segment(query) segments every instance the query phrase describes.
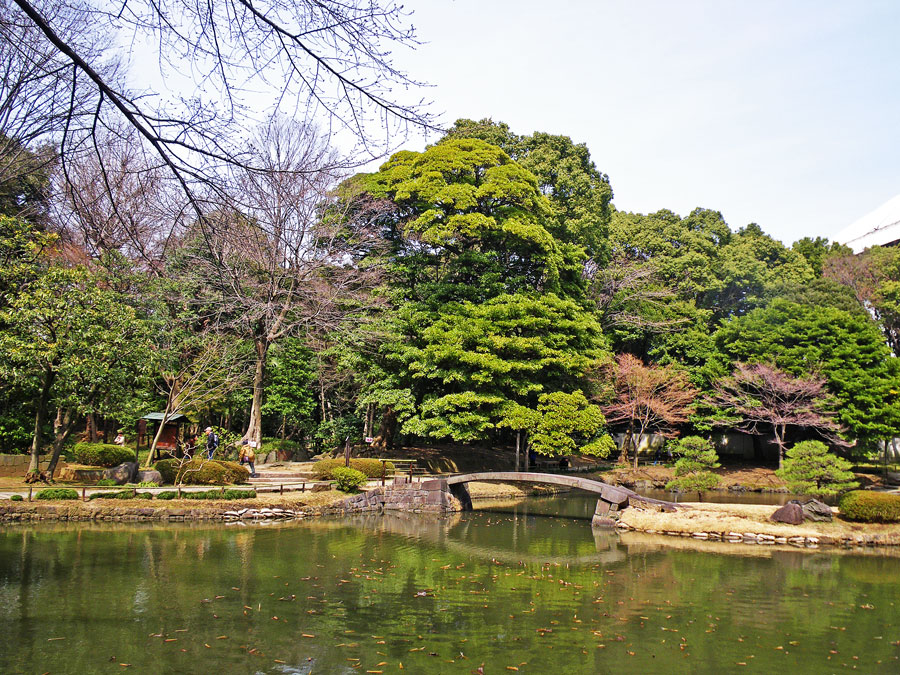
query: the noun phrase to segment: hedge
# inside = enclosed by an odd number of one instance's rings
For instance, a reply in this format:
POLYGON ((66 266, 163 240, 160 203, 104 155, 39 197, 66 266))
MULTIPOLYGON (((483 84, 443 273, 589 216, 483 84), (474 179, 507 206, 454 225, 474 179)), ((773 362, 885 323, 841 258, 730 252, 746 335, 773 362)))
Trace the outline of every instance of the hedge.
POLYGON ((76 462, 82 464, 91 466, 112 467, 126 462, 135 460, 135 454, 133 450, 112 444, 88 443, 81 443, 75 445, 73 451, 76 462))
POLYGON ((839 502, 840 515, 843 519, 865 522, 874 522, 887 523, 900 522, 900 495, 896 494, 857 490, 849 492, 843 495, 839 502))
POLYGON ((180 483, 186 485, 221 485, 246 483, 249 477, 249 470, 237 463, 218 460, 195 459, 184 463, 177 459, 166 459, 156 462, 154 467, 162 476, 165 483, 170 484, 180 483))
MULTIPOLYGON (((245 490, 227 489, 223 491, 219 490, 198 491, 192 492, 185 491, 181 493, 181 499, 202 500, 227 500, 250 499, 256 498, 256 494, 255 490, 245 490)), ((178 498, 178 491, 165 491, 156 494, 156 499, 163 500, 170 500, 178 498)))
POLYGON ((42 500, 74 500, 79 499, 79 496, 75 489, 57 488, 50 488, 39 491, 35 496, 35 499, 42 500))
POLYGON ((102 499, 153 499, 153 494, 149 492, 136 492, 130 489, 124 490, 92 493, 89 497, 89 500, 102 499))
POLYGON ((196 500, 230 500, 255 498, 257 493, 253 490, 231 490, 222 491, 216 490, 189 492, 182 492, 182 498, 196 500))
MULTIPOLYGON (((354 469, 362 473, 369 478, 380 478, 382 474, 382 464, 381 460, 366 458, 350 458, 350 468, 354 469)), ((329 480, 334 479, 333 470, 337 468, 345 468, 345 461, 342 457, 337 459, 326 459, 317 461, 314 465, 312 469, 317 478, 329 480)), ((385 475, 391 476, 394 472, 394 465, 388 461, 385 465, 385 475)))

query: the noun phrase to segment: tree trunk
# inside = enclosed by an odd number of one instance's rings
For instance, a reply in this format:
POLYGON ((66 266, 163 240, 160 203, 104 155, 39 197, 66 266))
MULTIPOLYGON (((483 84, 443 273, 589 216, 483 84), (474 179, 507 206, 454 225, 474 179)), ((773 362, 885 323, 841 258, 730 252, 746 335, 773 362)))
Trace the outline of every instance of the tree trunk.
POLYGON ((150 446, 147 458, 144 466, 149 468, 153 464, 157 450, 157 445, 166 423, 173 414, 170 410, 170 403, 167 403, 163 418, 160 422, 156 431, 152 442, 150 446))
POLYGON ((88 441, 91 443, 96 443, 100 440, 97 432, 97 425, 96 418, 94 413, 89 413, 87 417, 87 421, 88 441))
POLYGON ((634 446, 633 451, 633 467, 636 471, 638 468, 638 457, 639 451, 644 435, 643 430, 637 435, 637 442, 634 446))
POLYGON ((517 431, 516 436, 516 442, 515 467, 515 471, 518 472, 520 464, 520 451, 521 431, 517 431))
POLYGON ((71 432, 74 427, 74 417, 71 408, 66 408, 64 415, 60 409, 57 415, 57 422, 55 425, 54 434, 53 453, 46 473, 49 480, 52 480, 63 447, 71 432))
POLYGON ((244 439, 250 441, 256 441, 258 449, 261 446, 261 407, 263 403, 264 387, 267 354, 269 343, 263 338, 255 338, 254 343, 256 354, 256 364, 253 382, 253 392, 249 423, 244 439))
POLYGON ((52 366, 45 366, 44 373, 42 379, 40 396, 38 400, 37 409, 35 415, 35 422, 31 452, 31 458, 27 472, 29 474, 39 474, 40 452, 42 448, 42 428, 47 417, 47 408, 50 396, 50 392, 55 379, 56 374, 52 366))
POLYGON ((628 453, 629 447, 632 443, 633 435, 633 424, 630 423, 622 442, 620 450, 619 463, 624 465, 628 465, 628 453))
POLYGON ((784 449, 784 443, 785 425, 773 425, 774 432, 777 448, 778 446, 778 467, 780 471, 783 467, 784 449))

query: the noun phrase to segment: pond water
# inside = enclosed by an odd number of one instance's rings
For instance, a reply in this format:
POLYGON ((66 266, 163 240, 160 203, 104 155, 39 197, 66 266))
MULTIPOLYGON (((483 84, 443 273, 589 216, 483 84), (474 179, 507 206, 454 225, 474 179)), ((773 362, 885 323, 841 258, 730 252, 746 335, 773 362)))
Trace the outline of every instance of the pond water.
POLYGON ((12 526, 0 530, 0 673, 54 673, 380 673, 471 673, 483 665, 483 673, 717 673, 737 671, 819 673, 855 669, 868 673, 900 672, 900 559, 884 551, 836 552, 780 549, 596 531, 577 517, 534 516, 531 501, 513 513, 477 512, 445 518, 410 515, 375 516, 268 526, 12 526))

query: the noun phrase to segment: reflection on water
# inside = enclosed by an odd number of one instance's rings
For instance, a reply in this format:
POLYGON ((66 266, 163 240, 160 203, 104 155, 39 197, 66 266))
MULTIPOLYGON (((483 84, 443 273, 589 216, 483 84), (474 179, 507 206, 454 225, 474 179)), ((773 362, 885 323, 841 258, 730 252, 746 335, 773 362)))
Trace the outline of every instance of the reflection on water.
POLYGON ((584 520, 536 515, 531 501, 510 512, 475 512, 443 518, 402 514, 268 526, 117 527, 21 526, 0 531, 0 628, 7 644, 0 652, 0 672, 124 672, 172 672, 363 673, 369 671, 467 674, 483 663, 485 672, 579 673, 622 672, 732 673, 743 662, 758 671, 830 672, 855 666, 864 673, 897 673, 900 642, 896 603, 900 597, 900 560, 884 550, 855 553, 777 549, 592 530, 584 520))

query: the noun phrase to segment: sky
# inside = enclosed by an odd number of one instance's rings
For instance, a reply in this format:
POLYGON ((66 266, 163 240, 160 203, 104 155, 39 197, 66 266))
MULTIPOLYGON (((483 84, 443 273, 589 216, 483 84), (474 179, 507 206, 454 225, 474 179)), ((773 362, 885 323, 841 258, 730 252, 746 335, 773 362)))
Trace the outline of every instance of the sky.
MULTIPOLYGON (((900 192, 900 2, 799 0, 736 2, 685 0, 562 0, 555 3, 516 0, 402 0, 422 43, 415 51, 395 50, 395 62, 412 76, 431 85, 424 93, 447 126, 459 117, 504 121, 520 135, 540 131, 570 136, 576 143, 586 143, 598 168, 609 176, 618 210, 648 213, 665 208, 685 216, 697 206, 721 211, 733 230, 752 222, 787 245, 805 236, 833 238, 839 231, 900 192)), ((426 139, 410 137, 406 149, 423 149, 426 139)))

